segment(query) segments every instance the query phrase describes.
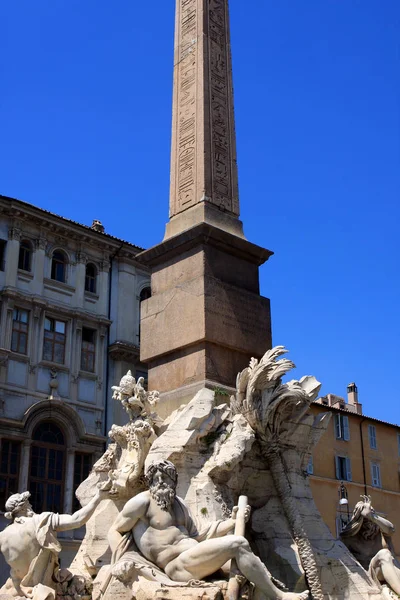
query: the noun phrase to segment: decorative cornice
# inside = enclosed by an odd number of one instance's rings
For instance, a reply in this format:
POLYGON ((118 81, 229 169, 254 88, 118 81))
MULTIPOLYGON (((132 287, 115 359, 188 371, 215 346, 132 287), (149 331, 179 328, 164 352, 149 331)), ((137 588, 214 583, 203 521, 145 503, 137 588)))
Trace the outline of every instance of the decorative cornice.
POLYGON ((40 238, 35 240, 35 244, 36 250, 39 250, 46 251, 47 245, 47 240, 44 238, 40 238))
POLYGON ((101 233, 95 230, 90 227, 63 217, 16 199, 0 195, 0 213, 12 219, 17 218, 22 222, 26 222, 41 229, 44 238, 49 231, 60 240, 73 241, 93 247, 94 249, 108 252, 112 255, 116 254, 120 248, 127 252, 132 259, 144 249, 106 233, 101 233))
POLYGON ((13 228, 9 228, 8 233, 8 239, 11 240, 15 240, 20 241, 21 239, 21 229, 16 227, 11 227, 13 228))
POLYGON ((121 360, 126 361, 131 361, 136 364, 138 361, 140 354, 140 350, 139 346, 125 342, 121 341, 117 341, 109 346, 108 351, 110 358, 117 361, 121 360))
POLYGON ((76 252, 76 263, 82 263, 86 265, 88 261, 88 257, 87 254, 81 251, 77 251, 79 252, 76 252))

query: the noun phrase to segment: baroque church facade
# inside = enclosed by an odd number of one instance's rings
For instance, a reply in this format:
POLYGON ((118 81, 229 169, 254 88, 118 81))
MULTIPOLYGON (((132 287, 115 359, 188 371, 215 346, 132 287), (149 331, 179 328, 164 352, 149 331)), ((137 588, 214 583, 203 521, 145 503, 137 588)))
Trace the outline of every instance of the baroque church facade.
MULTIPOLYGON (((129 368, 135 376, 146 376, 146 367, 139 361, 140 301, 150 296, 150 276, 146 268, 137 262, 136 257, 141 248, 107 234, 100 222, 94 221, 90 228, 14 199, 0 195, 0 441, 0 530, 7 524, 3 515, 5 501, 12 493, 29 489, 35 512, 50 511, 70 513, 79 507, 74 492, 79 483, 85 479, 95 461, 103 454, 111 423, 125 424, 127 418, 119 404, 112 399, 111 387, 129 368)), ((70 539, 71 553, 77 544, 70 539)))

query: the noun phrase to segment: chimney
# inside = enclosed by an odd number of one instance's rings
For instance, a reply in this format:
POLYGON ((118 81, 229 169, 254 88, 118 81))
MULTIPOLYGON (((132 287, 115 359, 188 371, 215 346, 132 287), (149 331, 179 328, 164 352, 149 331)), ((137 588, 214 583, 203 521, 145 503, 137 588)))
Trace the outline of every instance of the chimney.
POLYGON ((358 414, 362 414, 362 406, 358 401, 358 389, 355 383, 353 382, 347 386, 348 405, 353 406, 358 414))
POLYGON ((105 229, 101 222, 101 221, 94 219, 96 220, 93 220, 91 228, 92 229, 99 232, 104 233, 105 231, 105 229))

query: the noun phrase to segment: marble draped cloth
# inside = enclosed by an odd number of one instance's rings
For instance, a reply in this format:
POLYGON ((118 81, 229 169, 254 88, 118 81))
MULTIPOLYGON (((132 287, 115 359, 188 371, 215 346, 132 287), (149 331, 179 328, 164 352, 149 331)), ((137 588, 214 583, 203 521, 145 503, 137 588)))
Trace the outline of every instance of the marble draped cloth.
MULTIPOLYGON (((145 558, 139 551, 134 541, 132 530, 124 535, 118 547, 114 553, 108 576, 101 587, 102 594, 104 594, 113 576, 123 580, 123 575, 129 568, 129 579, 132 582, 141 576, 150 581, 155 581, 170 586, 181 586, 188 585, 181 582, 174 582, 158 567, 153 563, 145 558)), ((207 527, 199 533, 197 527, 184 503, 177 495, 176 498, 179 509, 182 513, 182 520, 190 538, 195 538, 198 542, 216 537, 218 537, 218 527, 222 522, 221 520, 213 522, 207 527)))
MULTIPOLYGON (((31 563, 28 572, 21 582, 20 586, 24 596, 33 600, 55 600, 55 584, 53 576, 59 565, 58 559, 58 555, 61 550, 61 546, 57 539, 57 529, 59 522, 59 515, 51 512, 44 512, 29 518, 34 518, 36 538, 40 547, 39 553, 31 563)), ((0 589, 0 594, 10 594, 10 580, 8 580, 4 586, 0 589)))

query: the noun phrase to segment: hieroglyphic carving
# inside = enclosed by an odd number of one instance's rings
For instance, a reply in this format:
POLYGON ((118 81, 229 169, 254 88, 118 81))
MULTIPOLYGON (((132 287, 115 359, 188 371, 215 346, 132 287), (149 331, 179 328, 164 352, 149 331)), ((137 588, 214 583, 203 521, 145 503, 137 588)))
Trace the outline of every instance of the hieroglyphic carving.
POLYGON ((228 7, 228 0, 177 0, 177 20, 175 70, 173 151, 172 162, 173 175, 172 179, 170 217, 200 202, 205 200, 235 215, 239 216, 232 85, 228 7), (204 159, 204 169, 200 167, 204 159))
POLYGON ((233 108, 230 104, 228 94, 228 86, 230 63, 228 67, 228 45, 229 41, 227 16, 226 12, 227 6, 226 0, 210 0, 208 18, 209 38, 208 36, 210 68, 212 142, 212 198, 214 203, 226 210, 233 212, 232 207, 231 147, 230 140, 230 114, 233 114, 233 108))
POLYGON ((180 25, 179 56, 178 55, 179 67, 178 126, 178 157, 177 164, 178 204, 181 210, 186 208, 196 202, 195 191, 196 187, 196 71, 198 58, 197 53, 197 0, 181 0, 180 25))

